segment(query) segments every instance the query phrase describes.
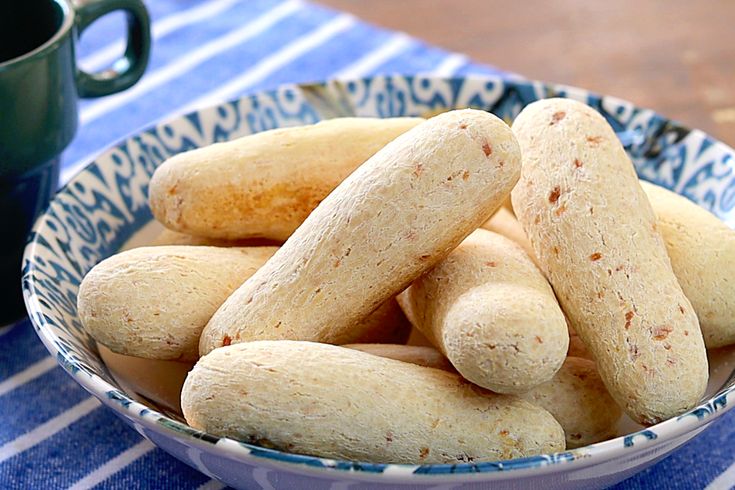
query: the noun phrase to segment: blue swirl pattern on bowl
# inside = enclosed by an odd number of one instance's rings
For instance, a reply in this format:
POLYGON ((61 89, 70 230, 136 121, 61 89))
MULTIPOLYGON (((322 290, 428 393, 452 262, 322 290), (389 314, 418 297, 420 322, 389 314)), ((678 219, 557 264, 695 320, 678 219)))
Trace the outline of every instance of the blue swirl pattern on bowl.
POLYGON ((698 432, 735 403, 735 381, 731 380, 717 395, 686 414, 639 432, 576 450, 502 462, 448 465, 384 465, 332 460, 275 451, 202 433, 175 419, 138 402, 119 389, 99 355, 95 342, 85 333, 76 315, 76 295, 81 279, 96 263, 116 252, 123 243, 152 218, 147 202, 147 185, 156 167, 170 156, 183 151, 269 129, 312 123, 328 117, 352 115, 378 117, 430 115, 455 107, 473 107, 487 110, 510 122, 526 104, 542 98, 561 96, 581 100, 601 112, 619 133, 640 176, 681 193, 716 214, 732 226, 735 202, 734 151, 698 130, 690 130, 659 115, 616 98, 600 96, 572 87, 496 78, 439 78, 415 76, 382 76, 360 80, 284 87, 198 111, 154 126, 135 135, 104 152, 59 192, 46 213, 38 220, 27 247, 23 265, 23 287, 29 314, 37 333, 57 360, 80 384, 114 410, 141 433, 187 463, 219 478, 228 478, 204 462, 209 451, 216 451, 225 459, 248 462, 247 472, 265 460, 352 472, 431 475, 457 473, 495 473, 565 464, 648 446, 663 436, 677 438, 679 444, 698 432))

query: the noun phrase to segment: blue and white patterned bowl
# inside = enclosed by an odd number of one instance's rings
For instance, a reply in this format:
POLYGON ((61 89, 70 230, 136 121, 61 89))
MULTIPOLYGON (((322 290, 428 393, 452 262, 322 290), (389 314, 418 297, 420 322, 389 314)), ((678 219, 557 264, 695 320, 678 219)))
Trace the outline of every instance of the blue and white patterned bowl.
POLYGON ((210 476, 237 487, 256 488, 272 484, 282 488, 346 488, 351 481, 375 486, 405 484, 421 487, 450 484, 448 488, 484 486, 491 482, 499 488, 514 488, 539 485, 593 488, 613 484, 648 466, 706 428, 715 419, 735 404, 735 381, 730 374, 733 354, 721 355, 712 365, 720 370, 701 405, 686 414, 609 441, 565 452, 494 463, 419 466, 373 464, 331 460, 280 452, 200 432, 144 403, 121 387, 103 361, 95 343, 83 330, 76 312, 76 296, 81 279, 96 263, 116 252, 132 236, 153 219, 146 200, 149 181, 157 165, 176 153, 268 129, 312 123, 325 118, 350 115, 387 117, 430 114, 457 107, 473 107, 489 110, 509 122, 529 102, 556 95, 582 100, 601 112, 621 136, 641 177, 675 190, 715 213, 732 226, 735 222, 735 151, 699 131, 690 130, 651 111, 611 97, 601 97, 579 89, 536 82, 502 80, 497 78, 438 78, 415 76, 384 76, 354 81, 288 86, 222 104, 157 124, 123 141, 102 153, 59 192, 46 212, 37 222, 24 255, 23 286, 27 308, 35 329, 50 352, 75 380, 148 439, 178 458, 210 476))

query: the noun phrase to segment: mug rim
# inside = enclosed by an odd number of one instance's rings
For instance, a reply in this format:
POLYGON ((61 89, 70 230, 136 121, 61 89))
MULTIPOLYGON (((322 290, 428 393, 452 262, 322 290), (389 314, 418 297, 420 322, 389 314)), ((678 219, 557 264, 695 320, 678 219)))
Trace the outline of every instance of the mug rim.
POLYGON ((49 39, 39 46, 21 55, 2 62, 0 62, 0 72, 24 63, 34 58, 38 55, 50 52, 58 46, 71 30, 75 17, 75 12, 67 0, 49 0, 61 7, 63 16, 62 23, 53 35, 49 39))

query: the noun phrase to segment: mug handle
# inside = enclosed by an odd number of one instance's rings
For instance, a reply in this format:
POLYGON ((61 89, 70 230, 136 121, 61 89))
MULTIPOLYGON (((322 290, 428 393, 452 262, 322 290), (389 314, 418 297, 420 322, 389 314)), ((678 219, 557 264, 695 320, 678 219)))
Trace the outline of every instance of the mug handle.
POLYGON ((142 0, 81 0, 75 4, 76 24, 78 31, 78 37, 91 24, 97 19, 113 11, 120 10, 126 13, 127 27, 127 45, 123 56, 114 63, 111 68, 95 73, 89 73, 79 69, 77 77, 77 86, 79 95, 86 98, 103 96, 122 91, 132 86, 141 78, 147 65, 151 46, 150 21, 148 13, 142 0))

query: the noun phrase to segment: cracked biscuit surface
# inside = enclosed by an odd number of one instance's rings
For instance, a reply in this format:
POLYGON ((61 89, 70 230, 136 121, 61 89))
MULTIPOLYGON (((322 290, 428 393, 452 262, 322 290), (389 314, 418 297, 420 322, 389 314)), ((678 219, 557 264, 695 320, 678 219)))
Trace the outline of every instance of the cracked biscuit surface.
POLYGON ((599 113, 582 103, 567 99, 548 99, 529 104, 512 124, 523 154, 522 177, 512 193, 513 208, 531 243, 538 261, 549 280, 572 326, 589 349, 612 396, 634 420, 644 424, 652 424, 677 415, 693 407, 703 395, 708 379, 707 357, 697 317, 675 277, 652 209, 640 185, 632 164, 611 127, 599 113))
POLYGON ((307 340, 338 344, 351 342, 350 326, 389 298, 403 290, 411 281, 442 259, 496 210, 517 180, 520 172, 520 151, 510 128, 501 120, 487 112, 469 109, 447 112, 428 120, 392 141, 341 183, 316 209, 267 263, 226 300, 210 320, 201 337, 200 353, 204 354, 224 344, 226 338, 232 343, 268 339, 307 340))
POLYGON ((230 240, 257 237, 283 241, 304 221, 309 214, 342 180, 394 138, 423 122, 422 118, 336 118, 310 125, 270 130, 211 145, 175 155, 157 168, 150 183, 149 199, 153 215, 169 229, 197 236, 230 240))
POLYGON ((351 349, 319 343, 295 341, 254 341, 216 349, 201 359, 187 377, 182 393, 182 407, 186 420, 191 426, 209 433, 296 453, 363 462, 420 464, 495 461, 564 450, 564 432, 547 410, 514 396, 494 394, 469 383, 456 374, 385 358, 351 349))
POLYGON ((397 299, 409 319, 452 363, 463 376, 472 382, 498 393, 521 393, 551 379, 565 360, 569 338, 565 318, 547 281, 530 258, 519 245, 504 236, 479 228, 469 236, 439 264, 413 282, 397 299))

